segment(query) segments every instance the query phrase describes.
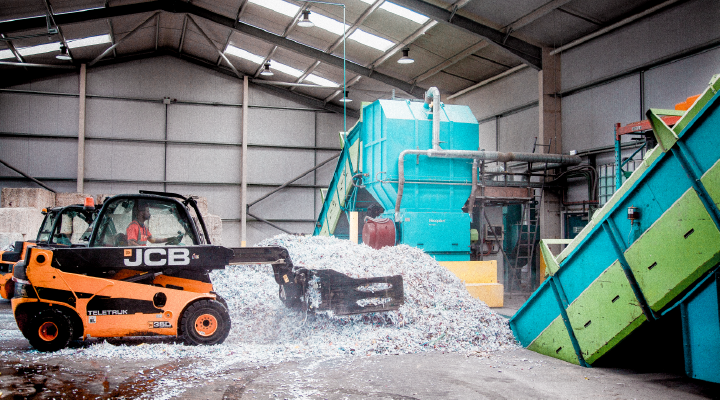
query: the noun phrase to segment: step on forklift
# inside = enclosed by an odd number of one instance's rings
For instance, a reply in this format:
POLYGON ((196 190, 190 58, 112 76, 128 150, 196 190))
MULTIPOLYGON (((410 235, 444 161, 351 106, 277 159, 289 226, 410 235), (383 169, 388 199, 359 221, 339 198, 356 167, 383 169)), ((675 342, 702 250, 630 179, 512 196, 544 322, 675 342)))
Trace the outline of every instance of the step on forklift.
MULTIPOLYGON (((107 199, 100 208, 88 203, 83 210, 94 216, 85 234, 86 242, 74 244, 59 243, 62 238, 25 245, 13 268, 14 293, 12 307, 18 327, 34 348, 41 351, 55 351, 66 347, 70 341, 90 338, 164 335, 176 337, 188 345, 212 345, 222 343, 229 334, 231 323, 227 302, 214 292, 208 272, 231 265, 252 264, 270 264, 279 287, 279 297, 286 306, 307 311, 330 311, 337 315, 388 311, 396 309, 404 302, 402 275, 355 279, 333 270, 316 270, 294 266, 286 249, 280 246, 232 248, 213 245, 195 199, 171 193, 142 191, 138 194, 120 195, 107 199)), ((50 232, 64 232, 61 225, 50 232)))

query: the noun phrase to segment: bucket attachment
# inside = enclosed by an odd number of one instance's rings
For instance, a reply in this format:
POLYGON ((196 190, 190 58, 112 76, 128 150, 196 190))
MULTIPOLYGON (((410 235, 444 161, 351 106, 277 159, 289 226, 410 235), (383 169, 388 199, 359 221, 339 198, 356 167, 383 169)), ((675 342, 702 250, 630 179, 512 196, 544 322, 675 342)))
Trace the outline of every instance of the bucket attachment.
POLYGON ((320 303, 315 307, 319 311, 332 311, 337 315, 342 315, 388 311, 398 309, 404 302, 402 275, 355 279, 334 270, 312 270, 312 274, 315 279, 311 280, 308 291, 310 302, 310 307, 314 307, 312 292, 316 289, 320 294, 320 303))

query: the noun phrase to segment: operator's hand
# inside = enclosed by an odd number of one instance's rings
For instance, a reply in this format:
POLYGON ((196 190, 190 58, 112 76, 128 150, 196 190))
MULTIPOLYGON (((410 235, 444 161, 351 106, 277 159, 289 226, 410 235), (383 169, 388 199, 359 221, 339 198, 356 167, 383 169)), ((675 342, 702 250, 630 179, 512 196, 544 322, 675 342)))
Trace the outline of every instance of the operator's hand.
POLYGON ((178 236, 167 238, 166 244, 169 245, 176 245, 180 243, 184 235, 180 232, 178 232, 178 236))

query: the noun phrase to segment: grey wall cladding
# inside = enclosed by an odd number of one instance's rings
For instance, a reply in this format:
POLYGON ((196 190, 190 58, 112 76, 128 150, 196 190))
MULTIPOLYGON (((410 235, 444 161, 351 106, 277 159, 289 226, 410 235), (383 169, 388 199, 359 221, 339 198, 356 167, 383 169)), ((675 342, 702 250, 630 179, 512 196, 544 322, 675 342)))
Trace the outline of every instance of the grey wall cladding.
MULTIPOLYGON (((242 81, 171 57, 155 57, 125 63, 88 69, 85 156, 85 192, 92 194, 134 193, 140 190, 166 191, 207 197, 210 214, 218 215, 224 220, 223 245, 240 246, 242 81), (163 98, 170 98, 169 104, 163 104, 163 98)), ((251 85, 249 93, 248 130, 248 202, 251 202, 331 156, 333 151, 318 151, 316 147, 339 148, 338 134, 343 128, 343 116, 313 109, 282 96, 282 91, 251 85)), ((0 93, 0 104, 4 111, 0 117, 0 131, 25 135, 61 135, 69 139, 0 137, 0 157, 34 176, 61 179, 48 182, 51 187, 68 192, 75 191, 77 166, 78 100, 78 76, 74 73, 19 86, 15 89, 44 91, 71 95, 0 93)), ((294 183, 304 187, 289 187, 250 208, 252 213, 292 232, 311 233, 318 203, 316 186, 328 186, 335 165, 333 161, 317 173, 311 173, 294 183)), ((248 221, 248 245, 279 233, 279 230, 261 222, 248 221)), ((0 181, 1 186, 28 186, 27 181, 10 179, 0 181)), ((18 175, 0 166, 0 176, 14 177, 18 175)), ((356 120, 350 119, 347 127, 352 127, 356 120)))
POLYGON ((685 2, 681 2, 655 14, 577 47, 569 50, 562 55, 562 88, 566 90, 640 66, 679 52, 717 40, 720 36, 718 25, 720 18, 720 7, 717 0, 692 0, 685 2))

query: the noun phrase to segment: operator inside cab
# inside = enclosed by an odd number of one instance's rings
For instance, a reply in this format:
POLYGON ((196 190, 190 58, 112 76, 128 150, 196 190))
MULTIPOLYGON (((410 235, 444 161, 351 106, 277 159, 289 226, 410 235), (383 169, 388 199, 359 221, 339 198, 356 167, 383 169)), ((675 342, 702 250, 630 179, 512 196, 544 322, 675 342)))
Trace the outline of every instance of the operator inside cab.
POLYGON ((148 241, 151 243, 161 243, 176 242, 180 239, 176 237, 162 238, 154 238, 149 229, 145 224, 151 217, 150 208, 148 203, 139 201, 133 209, 133 221, 127 226, 126 233, 127 241, 129 246, 146 246, 148 241))

